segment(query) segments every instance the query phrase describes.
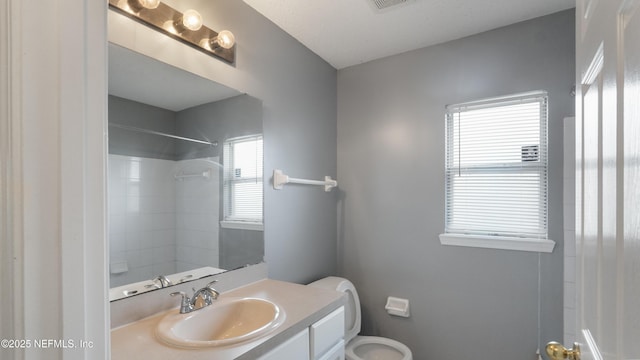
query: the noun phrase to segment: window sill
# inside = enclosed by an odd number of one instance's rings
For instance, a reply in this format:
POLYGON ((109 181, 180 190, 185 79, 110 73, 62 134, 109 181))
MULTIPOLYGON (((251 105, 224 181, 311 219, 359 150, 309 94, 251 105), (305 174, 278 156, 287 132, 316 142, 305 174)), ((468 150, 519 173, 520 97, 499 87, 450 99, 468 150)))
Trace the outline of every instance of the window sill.
POLYGON ((234 221, 224 220, 226 221, 220 221, 220 225, 222 228, 233 229, 245 230, 262 231, 265 229, 263 223, 252 222, 234 221))
POLYGON ((551 253, 555 245, 555 241, 546 239, 522 238, 496 237, 476 235, 452 234, 440 234, 439 237, 442 245, 497 249, 523 251, 547 253, 551 253))

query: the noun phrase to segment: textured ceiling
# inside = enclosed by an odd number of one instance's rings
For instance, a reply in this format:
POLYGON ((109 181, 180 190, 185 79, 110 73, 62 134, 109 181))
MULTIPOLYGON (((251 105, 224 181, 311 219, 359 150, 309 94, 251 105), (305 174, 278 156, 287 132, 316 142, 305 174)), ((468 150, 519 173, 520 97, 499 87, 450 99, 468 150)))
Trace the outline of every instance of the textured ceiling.
POLYGON ((388 56, 452 40, 567 9, 575 7, 575 0, 410 0, 403 4, 391 7, 381 12, 376 10, 371 4, 372 0, 243 0, 332 65, 339 69, 388 56))

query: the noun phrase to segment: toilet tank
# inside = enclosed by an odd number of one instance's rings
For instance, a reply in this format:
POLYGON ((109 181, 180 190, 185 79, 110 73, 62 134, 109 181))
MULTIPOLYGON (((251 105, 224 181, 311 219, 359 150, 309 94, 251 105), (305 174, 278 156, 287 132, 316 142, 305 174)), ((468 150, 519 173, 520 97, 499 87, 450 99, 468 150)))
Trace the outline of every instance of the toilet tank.
POLYGON ((327 277, 308 284, 310 286, 332 290, 346 293, 347 297, 347 302, 345 305, 345 342, 348 342, 356 336, 361 330, 361 314, 360 303, 358 295, 354 285, 349 280, 338 277, 327 277))

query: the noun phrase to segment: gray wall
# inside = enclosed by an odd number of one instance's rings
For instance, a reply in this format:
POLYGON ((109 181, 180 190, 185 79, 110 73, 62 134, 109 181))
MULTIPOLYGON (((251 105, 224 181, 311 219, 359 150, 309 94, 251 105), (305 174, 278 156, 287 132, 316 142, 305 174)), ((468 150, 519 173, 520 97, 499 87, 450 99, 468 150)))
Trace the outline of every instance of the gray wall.
POLYGON ((255 264, 263 261, 264 257, 264 249, 263 232, 253 230, 220 228, 220 258, 219 267, 225 269, 235 269, 250 264, 255 264))
MULTIPOLYGON (((172 134, 176 132, 176 113, 172 111, 114 96, 109 94, 108 101, 108 122, 112 123, 172 134)), ((115 127, 109 127, 109 154, 136 156, 169 160, 176 160, 176 145, 175 140, 170 138, 122 129, 115 127)))
POLYGON ((222 100, 190 108, 177 112, 176 135, 198 139, 207 139, 212 142, 216 141, 220 144, 215 147, 188 142, 177 142, 176 151, 180 160, 205 157, 220 156, 222 161, 222 150, 224 141, 230 138, 248 135, 255 135, 263 132, 262 123, 262 104, 260 100, 245 94, 222 100))
MULTIPOLYGON (((290 36, 241 1, 233 0, 222 0, 214 2, 204 0, 210 13, 202 14, 207 18, 218 19, 221 28, 232 29, 238 42, 238 49, 236 66, 221 74, 220 82, 263 100, 263 121, 265 152, 265 176, 269 178, 272 170, 278 168, 295 177, 321 179, 326 175, 336 176, 336 70, 290 36)), ((289 186, 282 190, 272 190, 270 179, 265 185, 265 258, 269 267, 269 276, 278 279, 304 283, 336 272, 336 199, 334 193, 326 193, 320 188, 304 186, 289 186)))
POLYGON ((340 70, 338 74, 338 181, 341 189, 338 230, 340 273, 354 282, 360 294, 364 320, 362 333, 388 336, 402 341, 413 350, 415 359, 534 359, 538 341, 538 298, 541 297, 541 343, 562 337, 563 214, 562 209, 562 119, 575 113, 570 89, 574 82, 574 11, 565 11, 481 34, 340 70), (531 90, 546 90, 549 94, 550 203, 549 208, 549 235, 557 244, 552 254, 446 246, 440 244, 438 238, 444 227, 444 193, 445 105, 531 90), (408 298, 411 302, 411 319, 391 317, 383 310, 388 295, 408 298), (538 293, 539 261, 541 274, 541 289, 538 293))
MULTIPOLYGON (((269 276, 276 279, 305 283, 319 277, 336 273, 336 193, 326 193, 318 187, 300 186, 288 186, 281 190, 273 190, 270 177, 272 170, 278 168, 295 177, 321 179, 326 175, 336 177, 336 105, 337 71, 312 52, 243 2, 236 0, 180 0, 166 2, 172 6, 182 9, 195 8, 200 11, 208 26, 214 29, 230 29, 237 39, 236 63, 232 67, 185 46, 179 57, 188 58, 188 67, 201 75, 262 100, 265 155, 265 258, 269 266, 269 276)), ((159 47, 153 50, 164 57, 163 49, 159 47)))

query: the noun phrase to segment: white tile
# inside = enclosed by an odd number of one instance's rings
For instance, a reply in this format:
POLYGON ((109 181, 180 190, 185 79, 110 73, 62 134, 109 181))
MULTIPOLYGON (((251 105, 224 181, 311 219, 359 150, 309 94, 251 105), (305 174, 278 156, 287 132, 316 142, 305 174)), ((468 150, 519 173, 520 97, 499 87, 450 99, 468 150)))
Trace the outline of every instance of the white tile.
POLYGON ((139 249, 144 250, 151 249, 157 245, 154 242, 155 238, 154 240, 153 232, 151 231, 142 231, 138 233, 137 233, 139 244, 139 249))
POLYGON ((564 229, 567 230, 575 230, 575 204, 566 204, 563 206, 564 224, 564 229))
POLYGON ((124 234, 126 231, 126 217, 122 214, 110 214, 108 217, 109 234, 124 234))
POLYGON ((176 217, 174 213, 155 213, 150 215, 152 220, 151 230, 171 230, 176 228, 176 217))
POLYGON ((565 281, 564 284, 564 307, 567 308, 571 308, 571 309, 575 308, 576 294, 576 287, 575 282, 569 282, 565 281))
POLYGON ((565 257, 575 257, 576 255, 576 250, 575 231, 565 230, 564 233, 564 253, 565 257))
POLYGON ((210 250, 214 250, 218 251, 219 245, 219 241, 218 230, 217 228, 212 231, 202 232, 199 238, 200 241, 198 242, 197 246, 201 248, 210 250))
POLYGON ((564 177, 563 180, 563 203, 570 204, 575 204, 575 181, 573 177, 564 177))
POLYGON ((142 165, 143 159, 141 158, 133 157, 129 157, 127 162, 126 165, 126 175, 127 179, 134 180, 139 180, 141 177, 142 165))
POLYGON ((127 232, 133 232, 148 231, 153 230, 153 214, 137 213, 132 213, 127 215, 126 220, 126 226, 127 232))
POLYGON ((126 233, 122 232, 123 233, 117 233, 109 232, 109 248, 110 254, 121 253, 127 250, 126 240, 127 241, 126 237, 126 233))
POLYGON ((142 209, 141 208, 141 201, 140 197, 136 195, 137 196, 127 196, 126 201, 126 206, 125 211, 128 215, 140 213, 142 209))
POLYGON ((131 283, 131 281, 129 281, 129 276, 125 273, 121 274, 111 274, 110 277, 110 287, 116 287, 124 285, 131 283))
POLYGON ((175 261, 169 261, 161 263, 157 264, 154 264, 153 269, 153 273, 158 275, 163 274, 173 274, 177 272, 178 272, 175 261))
POLYGON ((180 232, 180 244, 181 246, 190 247, 197 247, 199 242, 199 238, 198 237, 199 233, 195 231, 186 229, 181 229, 180 232))
POLYGON ((152 239, 152 241, 155 247, 174 246, 176 245, 176 229, 169 229, 167 230, 154 230, 149 233, 152 239))
MULTIPOLYGON (((571 308, 565 308, 564 311, 564 325, 565 333, 571 334, 575 334, 576 320, 576 310, 571 308)), ((570 344, 573 342, 569 343, 570 344)))
POLYGON ((206 249, 198 249, 194 262, 200 266, 209 266, 215 262, 217 265, 219 255, 216 250, 206 249))
POLYGON ((165 246, 163 247, 157 247, 153 248, 153 263, 161 263, 171 261, 176 261, 176 248, 172 246, 165 246))
POLYGON ((135 250, 131 249, 126 251, 126 262, 127 260, 129 270, 131 271, 131 270, 142 266, 139 262, 138 260, 140 256, 140 250, 138 249, 135 250))
POLYGON ((176 272, 183 272, 192 270, 195 266, 194 264, 183 262, 178 262, 180 261, 176 262, 176 272))
POLYGON ((176 212, 176 204, 175 199, 171 196, 159 195, 161 196, 154 196, 149 199, 149 203, 152 208, 150 212, 159 213, 172 213, 176 212))
POLYGON ((128 276, 130 280, 129 282, 138 282, 140 281, 149 280, 155 277, 152 266, 150 265, 148 266, 138 267, 131 270, 128 274, 128 276))
POLYGON ((195 257, 196 252, 196 248, 192 247, 182 246, 176 246, 176 260, 180 262, 183 262, 192 263, 192 259, 196 258, 195 257))
POLYGON ((136 196, 138 205, 137 206, 138 210, 137 213, 144 214, 148 214, 153 213, 154 209, 150 200, 151 198, 150 196, 144 195, 136 196))
POLYGON ((186 221, 187 228, 200 231, 210 232, 214 230, 218 225, 218 218, 214 214, 208 213, 195 213, 190 215, 186 221))
POLYGON ((150 249, 143 249, 138 252, 137 257, 135 261, 136 261, 138 267, 149 266, 153 264, 153 260, 154 260, 153 256, 154 254, 153 249, 149 248, 150 249))
POLYGON ((109 196, 107 205, 108 207, 108 212, 109 214, 120 215, 124 214, 126 211, 126 195, 122 194, 118 196, 109 196))
POLYGON ((119 252, 113 251, 110 250, 109 262, 112 263, 127 261, 127 259, 126 252, 122 251, 119 252))
POLYGON ((128 157, 124 156, 110 154, 108 157, 108 167, 109 181, 113 177, 122 179, 126 178, 127 173, 127 169, 128 157))
POLYGON ((140 239, 141 235, 139 234, 142 232, 127 232, 126 235, 126 250, 128 251, 132 251, 139 250, 140 248, 140 239))
POLYGON ((114 176, 109 176, 107 188, 108 199, 112 199, 116 197, 121 197, 126 196, 127 187, 127 181, 122 178, 114 176))
POLYGON ((574 257, 565 257, 564 266, 564 281, 567 282, 575 282, 576 278, 576 258, 574 257))

